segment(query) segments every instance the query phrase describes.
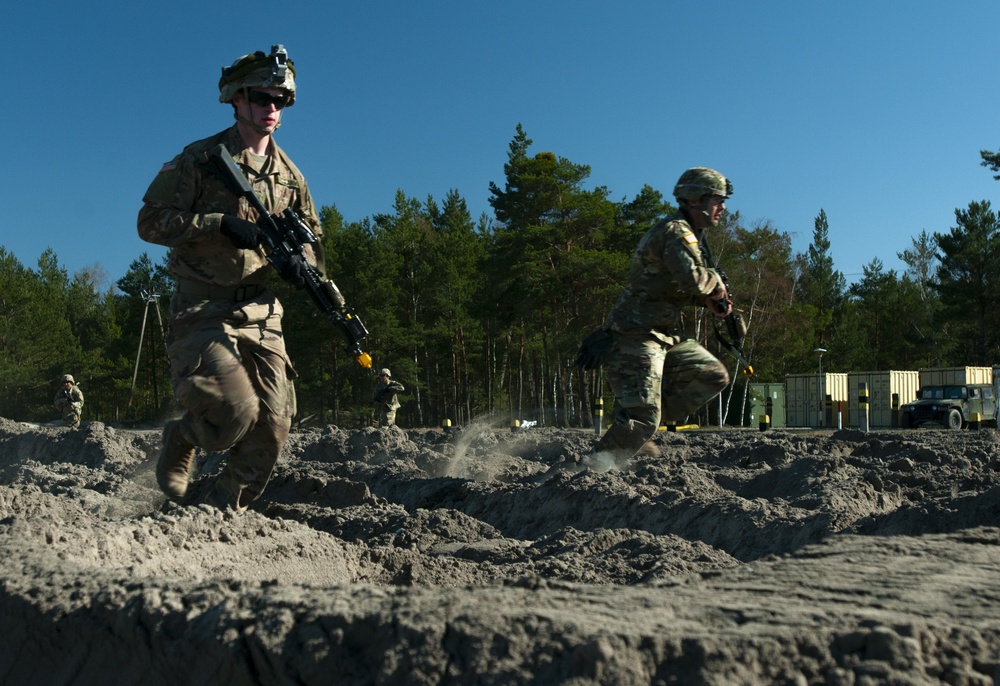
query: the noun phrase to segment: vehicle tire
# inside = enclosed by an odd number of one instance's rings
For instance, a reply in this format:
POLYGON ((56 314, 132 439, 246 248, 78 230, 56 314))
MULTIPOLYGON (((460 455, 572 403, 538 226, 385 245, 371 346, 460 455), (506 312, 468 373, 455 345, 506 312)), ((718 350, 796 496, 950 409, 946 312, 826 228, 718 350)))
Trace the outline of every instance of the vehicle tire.
POLYGON ((913 417, 911 413, 907 412, 908 413, 903 413, 900 422, 900 427, 904 429, 910 429, 914 428, 913 417))
POLYGON ((963 423, 961 412, 958 410, 954 409, 949 411, 945 419, 945 427, 950 430, 961 430, 963 423))

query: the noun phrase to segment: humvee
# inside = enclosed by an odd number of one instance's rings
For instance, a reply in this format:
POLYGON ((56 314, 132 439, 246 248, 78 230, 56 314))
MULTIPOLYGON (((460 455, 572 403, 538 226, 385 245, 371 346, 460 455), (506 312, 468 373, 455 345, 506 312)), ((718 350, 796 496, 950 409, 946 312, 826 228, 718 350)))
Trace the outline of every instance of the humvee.
POLYGON ((970 413, 979 413, 981 422, 996 426, 998 407, 997 399, 993 386, 985 384, 967 384, 963 385, 942 385, 926 386, 920 389, 917 399, 900 406, 900 427, 905 428, 913 428, 928 423, 935 423, 949 429, 957 430, 968 426, 970 413))

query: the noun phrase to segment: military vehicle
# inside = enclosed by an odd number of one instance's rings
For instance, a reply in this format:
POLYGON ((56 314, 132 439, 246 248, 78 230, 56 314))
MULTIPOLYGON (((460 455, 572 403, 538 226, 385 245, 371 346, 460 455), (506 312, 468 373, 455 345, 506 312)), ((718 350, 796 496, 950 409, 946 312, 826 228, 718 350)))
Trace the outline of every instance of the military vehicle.
POLYGON ((978 412, 981 423, 996 426, 998 406, 997 399, 993 386, 985 384, 968 384, 964 385, 934 385, 921 388, 917 399, 900 406, 900 426, 904 428, 913 428, 930 423, 938 424, 948 429, 958 430, 969 425, 970 414, 978 412))

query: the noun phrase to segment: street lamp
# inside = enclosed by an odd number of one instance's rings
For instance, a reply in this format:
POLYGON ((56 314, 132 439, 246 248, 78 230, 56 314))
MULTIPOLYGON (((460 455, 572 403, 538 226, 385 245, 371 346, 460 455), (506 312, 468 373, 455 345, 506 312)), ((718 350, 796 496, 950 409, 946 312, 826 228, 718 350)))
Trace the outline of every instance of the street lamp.
POLYGON ((818 355, 818 369, 820 377, 822 377, 822 355, 828 351, 823 348, 819 347, 811 351, 818 355))
POLYGON ((822 429, 825 423, 824 421, 823 404, 823 392, 825 385, 822 376, 822 357, 826 350, 820 347, 818 347, 812 351, 818 356, 819 374, 817 388, 818 386, 819 404, 819 425, 822 429))

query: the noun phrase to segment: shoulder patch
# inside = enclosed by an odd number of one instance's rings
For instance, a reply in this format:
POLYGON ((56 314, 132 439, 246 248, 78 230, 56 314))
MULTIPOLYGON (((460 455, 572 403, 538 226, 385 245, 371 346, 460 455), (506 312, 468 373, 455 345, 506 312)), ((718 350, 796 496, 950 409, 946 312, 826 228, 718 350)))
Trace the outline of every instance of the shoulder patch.
POLYGON ((694 233, 690 232, 686 232, 683 236, 684 241, 689 244, 697 244, 697 239, 694 233))
POLYGON ((172 171, 176 168, 176 160, 171 160, 171 161, 164 163, 158 173, 162 173, 172 171))

